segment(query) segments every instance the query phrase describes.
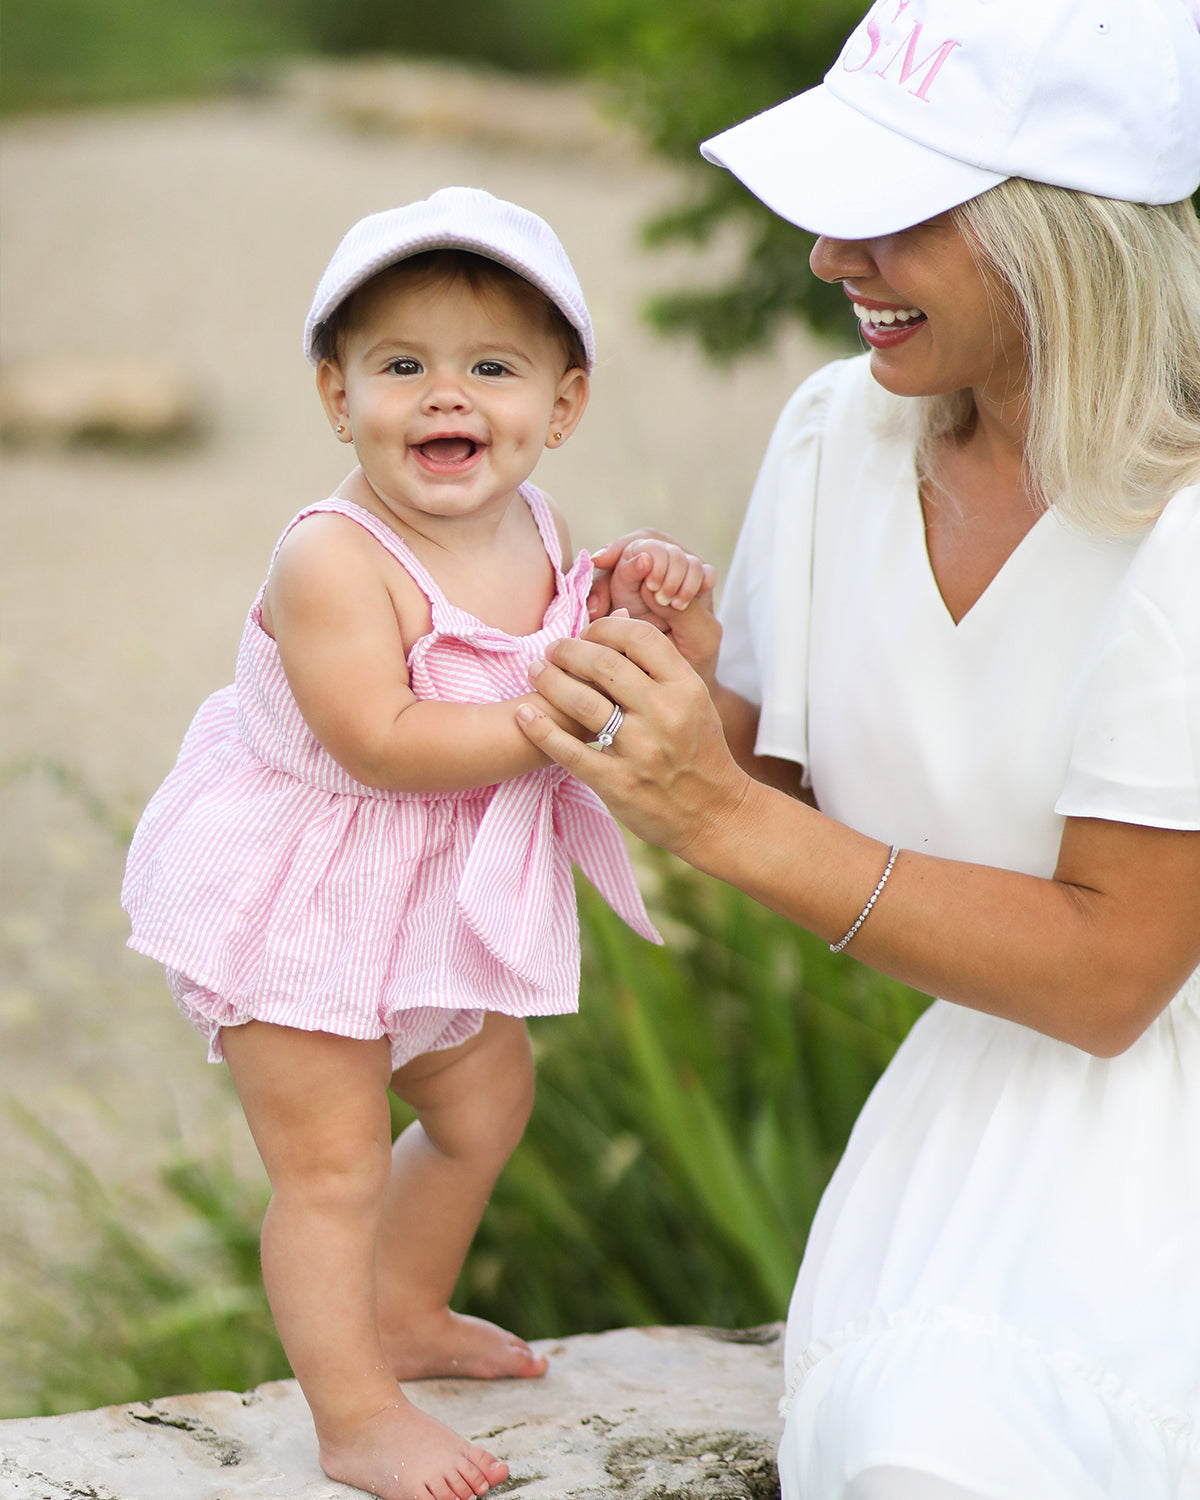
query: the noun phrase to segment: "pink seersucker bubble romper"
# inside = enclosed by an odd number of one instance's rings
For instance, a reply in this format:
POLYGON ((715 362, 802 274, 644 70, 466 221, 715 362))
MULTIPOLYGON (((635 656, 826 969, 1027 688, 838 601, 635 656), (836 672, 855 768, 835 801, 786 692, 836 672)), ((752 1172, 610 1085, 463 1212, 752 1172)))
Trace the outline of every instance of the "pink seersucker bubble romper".
MULTIPOLYGON (((659 943, 642 903, 621 831, 594 792, 554 765, 494 785, 454 792, 417 793, 375 788, 354 780, 315 739, 290 692, 274 641, 261 626, 262 589, 246 618, 234 683, 208 697, 192 722, 175 766, 144 811, 130 850, 121 901, 132 919, 131 947, 166 964, 172 992, 188 1018, 209 1038, 210 1060, 221 1060, 220 1027, 256 1020, 364 1039, 390 1037, 394 1068, 424 1052, 454 1045, 477 1031, 488 1009, 518 1016, 570 1013, 578 1008, 580 954, 572 860, 636 932, 659 943)), ((565 575, 558 536, 546 501, 531 484, 521 489, 556 572, 557 587, 538 632, 512 637, 451 604, 402 539, 368 511, 336 497, 305 508, 287 527, 316 512, 339 512, 362 526, 408 571, 430 602, 433 630, 413 644, 407 666, 418 698, 481 703, 514 698, 530 690, 525 669, 553 640, 579 633, 586 623, 592 563, 584 551, 565 575)))

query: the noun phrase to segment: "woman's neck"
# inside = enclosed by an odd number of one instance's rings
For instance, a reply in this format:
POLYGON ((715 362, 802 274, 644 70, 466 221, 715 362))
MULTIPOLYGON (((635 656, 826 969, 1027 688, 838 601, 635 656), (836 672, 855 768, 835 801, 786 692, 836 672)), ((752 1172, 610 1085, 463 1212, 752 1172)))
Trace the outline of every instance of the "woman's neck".
POLYGON ((935 445, 921 481, 920 493, 930 565, 945 605, 956 624, 973 607, 1044 509, 1033 491, 1025 461, 1026 422, 1022 403, 1002 405, 977 399, 969 430, 935 445))

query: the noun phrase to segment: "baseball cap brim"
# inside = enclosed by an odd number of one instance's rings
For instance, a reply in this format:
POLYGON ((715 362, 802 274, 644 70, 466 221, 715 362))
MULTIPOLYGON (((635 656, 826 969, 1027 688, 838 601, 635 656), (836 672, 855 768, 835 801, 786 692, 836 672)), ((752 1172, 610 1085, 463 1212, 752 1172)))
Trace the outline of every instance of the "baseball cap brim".
POLYGON ((813 233, 840 239, 871 238, 905 229, 968 200, 1005 180, 1005 176, 948 156, 917 143, 847 105, 823 84, 750 118, 701 144, 701 155, 732 172, 757 197, 782 218, 813 233))

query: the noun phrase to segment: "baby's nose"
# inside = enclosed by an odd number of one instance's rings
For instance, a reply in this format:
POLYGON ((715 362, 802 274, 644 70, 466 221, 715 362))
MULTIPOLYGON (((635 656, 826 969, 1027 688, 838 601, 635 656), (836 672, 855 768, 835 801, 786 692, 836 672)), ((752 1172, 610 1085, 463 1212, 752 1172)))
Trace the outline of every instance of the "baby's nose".
POLYGON ((471 405, 464 384, 450 377, 437 377, 431 381, 425 396, 425 404, 429 409, 440 410, 462 410, 471 405))

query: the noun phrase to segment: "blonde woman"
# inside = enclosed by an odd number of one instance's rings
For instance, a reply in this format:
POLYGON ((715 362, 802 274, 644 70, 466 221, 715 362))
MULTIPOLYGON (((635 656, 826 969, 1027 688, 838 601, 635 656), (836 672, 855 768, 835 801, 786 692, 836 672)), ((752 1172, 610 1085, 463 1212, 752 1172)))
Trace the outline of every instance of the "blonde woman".
MULTIPOLYGON (((1200 30, 1186 0, 885 0, 868 13, 821 86, 725 133, 703 148, 784 217, 817 233, 815 274, 843 284, 869 353, 818 372, 787 405, 768 450, 724 592, 721 657, 634 620, 603 619, 534 670, 539 694, 589 727, 623 710, 620 732, 604 752, 582 746, 534 710, 519 715, 533 741, 594 787, 629 826, 870 964, 936 996, 867 1103, 815 1219, 789 1313, 780 1473, 785 1500, 1172 1500, 1200 1494, 1200 230, 1188 198, 1200 182, 1200 30)), ((637 537, 615 544, 602 561, 637 552, 637 537)))

